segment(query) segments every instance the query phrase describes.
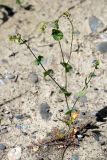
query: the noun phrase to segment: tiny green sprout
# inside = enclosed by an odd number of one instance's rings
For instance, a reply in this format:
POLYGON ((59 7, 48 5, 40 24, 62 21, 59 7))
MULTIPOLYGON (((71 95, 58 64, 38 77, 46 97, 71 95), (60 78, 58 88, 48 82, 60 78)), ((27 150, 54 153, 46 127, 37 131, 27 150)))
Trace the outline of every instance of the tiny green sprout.
POLYGON ((69 97, 71 94, 71 92, 69 92, 64 88, 62 86, 61 90, 66 97, 69 97))
POLYGON ((63 39, 63 35, 62 31, 61 31, 57 29, 52 29, 52 35, 54 39, 54 40, 59 41, 62 39, 63 39))
POLYGON ((76 94, 77 98, 80 98, 86 95, 86 90, 82 90, 80 91, 76 94))
POLYGON ((53 22, 53 28, 58 30, 59 28, 59 23, 58 25, 59 20, 58 19, 54 21, 53 22))
POLYGON ((44 72, 44 78, 47 78, 45 77, 49 75, 53 76, 54 72, 52 69, 48 69, 48 70, 44 72))
POLYGON ((61 62, 61 64, 65 69, 66 73, 71 71, 72 70, 72 66, 68 63, 64 62, 61 62))
POLYGON ((9 36, 9 40, 20 44, 23 44, 24 42, 22 39, 20 34, 16 34, 18 35, 11 35, 9 36))
POLYGON ((44 57, 40 55, 39 55, 35 61, 35 64, 40 65, 41 64, 44 57))
POLYGON ((89 77, 96 77, 96 74, 93 72, 92 71, 89 75, 89 77))
POLYGON ((96 60, 93 62, 93 66, 96 68, 94 69, 98 69, 98 68, 100 64, 99 60, 96 60))
POLYGON ((22 0, 16 0, 16 3, 20 5, 22 4, 22 0))
POLYGON ((67 11, 63 13, 63 16, 70 17, 72 15, 67 11))
POLYGON ((47 22, 41 22, 39 25, 39 27, 41 31, 41 32, 45 33, 45 31, 47 27, 47 22))

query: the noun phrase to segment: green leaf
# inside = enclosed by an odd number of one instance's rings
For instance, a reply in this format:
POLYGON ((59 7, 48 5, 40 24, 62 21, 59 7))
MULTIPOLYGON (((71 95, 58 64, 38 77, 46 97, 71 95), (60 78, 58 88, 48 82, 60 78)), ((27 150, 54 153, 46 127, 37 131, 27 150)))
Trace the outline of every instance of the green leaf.
POLYGON ((53 28, 58 30, 59 28, 59 23, 58 25, 59 20, 55 20, 53 23, 54 27, 53 25, 53 28))
POLYGON ((20 34, 16 34, 18 35, 11 35, 9 36, 9 40, 20 44, 23 44, 25 41, 22 39, 20 34))
POLYGON ((49 75, 53 76, 54 72, 52 69, 50 69, 44 72, 44 77, 48 76, 49 75))
POLYGON ((70 72, 70 69, 71 71, 73 67, 69 64, 65 62, 61 62, 61 64, 65 69, 66 73, 69 72, 70 72))
POLYGON ((78 97, 76 98, 80 98, 86 95, 86 91, 84 90, 79 91, 76 95, 78 97))
POLYGON ((67 98, 68 97, 72 94, 65 89, 65 88, 62 88, 61 90, 67 98))
POLYGON ((41 64, 44 57, 40 55, 39 55, 37 59, 35 60, 35 64, 40 65, 41 64))
POLYGON ((69 17, 72 15, 67 11, 63 13, 64 16, 69 17))
POLYGON ((47 22, 41 22, 39 25, 41 32, 43 32, 44 33, 47 27, 47 22))
POLYGON ((54 40, 59 41, 62 39, 63 39, 63 35, 62 31, 61 31, 57 29, 52 29, 52 35, 54 39, 54 40))
POLYGON ((87 83, 88 78, 86 76, 85 81, 85 85, 87 89, 88 87, 88 81, 87 83))
POLYGON ((95 60, 94 63, 95 70, 96 68, 97 70, 100 64, 99 60, 95 60))
POLYGON ((96 76, 94 72, 91 72, 89 75, 89 77, 95 77, 96 76))
POLYGON ((72 110, 68 110, 65 114, 67 115, 71 115, 71 114, 73 110, 71 109, 72 110))
POLYGON ((22 0, 16 0, 16 3, 20 5, 22 4, 22 0))

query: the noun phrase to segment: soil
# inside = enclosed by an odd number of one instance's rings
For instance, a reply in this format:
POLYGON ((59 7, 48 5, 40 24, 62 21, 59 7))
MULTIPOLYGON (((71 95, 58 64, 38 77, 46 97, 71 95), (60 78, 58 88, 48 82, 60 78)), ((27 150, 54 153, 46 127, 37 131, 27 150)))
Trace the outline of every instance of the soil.
MULTIPOLYGON (((36 143, 38 139, 44 139, 54 126, 61 129, 67 126, 56 118, 62 118, 66 110, 66 104, 63 95, 59 93, 58 87, 49 79, 44 81, 43 74, 43 69, 35 65, 34 59, 24 45, 20 46, 9 41, 9 35, 20 33, 24 38, 29 40, 29 44, 36 55, 42 55, 45 57, 44 64, 46 68, 52 68, 55 72, 55 78, 60 84, 64 85, 64 76, 63 69, 60 64, 61 56, 58 46, 53 39, 48 33, 41 34, 38 26, 41 21, 50 21, 54 20, 62 13, 68 9, 73 20, 75 31, 73 45, 73 53, 70 61, 73 67, 73 71, 69 76, 68 87, 72 94, 69 99, 70 106, 72 106, 76 93, 83 87, 85 78, 93 69, 92 64, 94 60, 99 59, 100 61, 100 67, 96 72, 96 77, 91 82, 86 95, 82 100, 77 103, 76 107, 81 113, 84 112, 88 116, 82 116, 82 122, 87 124, 89 117, 94 115, 104 109, 104 118, 102 111, 101 114, 102 120, 97 121, 101 135, 100 140, 96 141, 92 134, 88 133, 89 135, 84 138, 79 147, 75 148, 69 147, 65 154, 64 160, 73 160, 72 155, 78 155, 78 160, 107 160, 107 125, 106 121, 107 117, 107 52, 102 53, 96 49, 96 45, 103 41, 107 41, 106 25, 107 19, 107 1, 105 0, 49 0, 24 0, 21 7, 13 0, 0 0, 0 143, 5 145, 4 149, 0 151, 0 160, 8 160, 8 153, 13 147, 20 146, 22 150, 21 156, 21 160, 60 160, 62 155, 62 149, 55 149, 55 147, 45 148, 39 153, 36 152, 36 148, 32 150, 29 150, 28 146, 36 143), (90 23, 94 22, 89 19, 94 16, 101 22, 94 26, 94 30, 92 31, 93 23, 90 28, 90 23), (12 14, 7 10, 4 6, 10 7, 12 14), (79 42, 80 48, 79 53, 77 53, 78 44, 79 42), (3 19, 4 14, 8 18, 3 19)), ((62 18, 61 28, 66 36, 65 37, 62 43, 66 58, 68 58, 69 50, 69 42, 65 41, 69 38, 70 29, 70 25, 62 18)))

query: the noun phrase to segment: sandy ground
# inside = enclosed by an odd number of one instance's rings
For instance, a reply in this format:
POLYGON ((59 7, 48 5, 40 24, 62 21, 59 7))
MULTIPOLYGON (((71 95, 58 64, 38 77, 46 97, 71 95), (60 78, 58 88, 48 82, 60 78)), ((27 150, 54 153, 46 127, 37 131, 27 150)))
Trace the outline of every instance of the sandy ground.
MULTIPOLYGON (((30 55, 25 46, 19 46, 8 41, 8 36, 17 32, 21 34, 26 38, 31 38, 29 43, 33 51, 38 55, 43 55, 46 59, 43 65, 54 69, 56 79, 60 84, 64 85, 64 75, 62 67, 59 64, 61 60, 60 51, 57 44, 54 44, 53 47, 45 46, 46 45, 55 42, 48 34, 44 35, 39 34, 38 25, 41 21, 47 21, 56 19, 60 14, 68 9, 73 20, 75 31, 75 36, 73 44, 73 50, 77 49, 77 41, 79 41, 81 47, 79 54, 73 52, 71 60, 71 63, 74 67, 73 71, 69 76, 69 83, 68 81, 69 90, 73 92, 69 100, 72 107, 74 95, 83 86, 84 80, 87 75, 92 69, 92 63, 97 57, 101 62, 100 68, 96 73, 97 76, 92 81, 89 88, 85 102, 79 102, 76 107, 79 111, 93 113, 107 106, 107 53, 101 53, 96 50, 96 44, 102 41, 101 37, 102 31, 106 26, 107 22, 107 0, 83 0, 85 1, 75 0, 25 0, 24 5, 31 4, 32 6, 32 10, 26 10, 21 8, 12 0, 0 0, 0 4, 4 4, 13 8, 16 13, 11 17, 4 24, 0 25, 0 73, 2 82, 0 84, 0 117, 1 121, 0 136, 0 143, 5 144, 7 149, 0 151, 0 160, 8 160, 8 153, 13 147, 20 146, 22 150, 21 160, 40 160, 40 157, 36 155, 35 151, 29 151, 27 147, 29 145, 36 142, 38 138, 43 138, 51 129, 53 127, 65 128, 64 124, 57 120, 57 116, 61 118, 66 110, 66 105, 63 99, 64 99, 55 85, 52 81, 44 81, 42 71, 40 67, 34 65, 34 58, 30 55), (89 23, 89 17, 95 16, 101 20, 104 26, 99 27, 97 33, 92 33, 89 23), (40 105, 46 102, 50 107, 50 114, 47 120, 43 119, 40 113, 40 105), (32 82, 31 73, 36 73, 38 77, 38 82, 36 83, 32 82), (3 79, 8 73, 13 74, 12 78, 7 78, 3 79), (18 119, 16 115, 23 115, 23 119, 18 119), (15 56, 11 56, 11 54, 17 52, 15 56), (80 72, 80 75, 76 75, 75 72, 80 72), (59 111, 63 109, 63 113, 59 111)), ((74 149, 70 148, 66 151, 65 160, 71 160, 72 155, 76 153, 79 157, 79 160, 107 160, 107 138, 106 142, 103 146, 91 136, 84 139, 79 148, 74 149)), ((42 156, 44 160, 60 160, 62 152, 61 150, 55 150, 54 148, 50 148, 50 150, 44 151, 42 156)), ((64 32, 66 32, 69 36, 69 26, 62 20, 61 26, 64 32)), ((107 124, 100 125, 100 129, 103 135, 107 137, 107 124)), ((69 50, 69 44, 63 43, 64 52, 67 58, 69 50)), ((99 121, 97 125, 101 124, 99 121)))

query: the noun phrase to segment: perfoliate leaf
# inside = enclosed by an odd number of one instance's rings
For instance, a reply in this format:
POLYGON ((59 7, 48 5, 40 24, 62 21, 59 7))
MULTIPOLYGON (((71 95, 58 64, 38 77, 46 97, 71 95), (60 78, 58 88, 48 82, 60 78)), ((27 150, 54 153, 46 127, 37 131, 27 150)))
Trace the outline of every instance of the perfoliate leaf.
POLYGON ((76 95, 78 97, 76 98, 80 98, 86 95, 86 91, 84 90, 79 91, 76 95))
POLYGON ((62 88, 61 90, 67 98, 68 97, 72 94, 65 89, 65 88, 62 88))
POLYGON ((98 67, 100 64, 99 60, 95 60, 94 63, 93 61, 95 69, 98 69, 98 67))
POLYGON ((35 60, 35 64, 40 65, 41 64, 44 57, 40 55, 39 55, 37 59, 35 60))
POLYGON ((96 76, 94 72, 91 72, 89 75, 89 77, 95 77, 96 76))
POLYGON ((71 115, 71 114, 73 110, 71 109, 72 110, 68 110, 65 114, 67 115, 71 115))
POLYGON ((44 77, 48 76, 49 75, 53 76, 54 72, 52 69, 50 69, 44 72, 44 77))
POLYGON ((63 39, 63 35, 62 31, 61 31, 57 29, 52 29, 52 35, 54 39, 54 40, 59 41, 62 39, 63 39))
POLYGON ((69 64, 65 62, 61 62, 61 64, 65 69, 66 73, 69 72, 70 72, 70 69, 71 71, 73 67, 69 64))

